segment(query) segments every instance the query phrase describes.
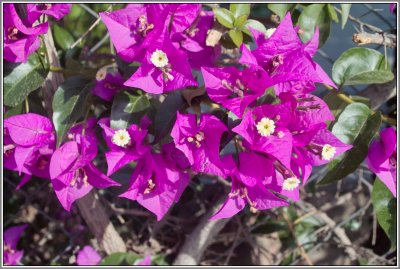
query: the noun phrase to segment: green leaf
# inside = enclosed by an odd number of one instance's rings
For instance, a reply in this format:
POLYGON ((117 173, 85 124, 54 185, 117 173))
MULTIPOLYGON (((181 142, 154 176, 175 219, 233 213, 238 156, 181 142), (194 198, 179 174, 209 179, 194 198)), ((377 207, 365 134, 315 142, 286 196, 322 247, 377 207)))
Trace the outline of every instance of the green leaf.
POLYGON ((4 61, 4 74, 3 72, 4 79, 3 83, 4 91, 3 101, 6 106, 14 107, 21 103, 31 92, 39 88, 43 83, 47 75, 48 71, 44 67, 38 56, 36 54, 32 54, 26 63, 17 64, 4 61))
POLYGON ((351 6, 351 4, 341 4, 341 11, 342 9, 341 18, 342 23, 341 26, 343 30, 347 22, 351 6))
POLYGON ((242 28, 239 29, 243 31, 243 32, 250 36, 252 36, 251 32, 250 31, 250 27, 261 32, 265 33, 266 31, 266 29, 264 25, 260 22, 256 20, 250 19, 246 21, 242 28))
POLYGON ((59 86, 54 95, 52 104, 53 110, 53 122, 57 135, 57 146, 59 146, 72 125, 81 117, 86 114, 84 110, 88 110, 90 107, 87 101, 90 92, 93 86, 93 83, 89 83, 88 79, 81 77, 72 77, 65 80, 65 82, 59 86))
POLYGON ((68 31, 61 27, 56 24, 54 24, 52 25, 54 36, 55 41, 62 49, 66 50, 67 49, 73 44, 75 40, 74 38, 68 31))
POLYGON ((269 4, 267 5, 268 9, 269 9, 280 17, 282 21, 288 11, 292 11, 296 6, 298 4, 269 4))
POLYGON ((134 265, 137 260, 141 259, 141 257, 136 254, 132 252, 127 252, 125 255, 125 259, 127 264, 130 265, 134 265))
POLYGON ((310 40, 314 34, 317 25, 319 28, 320 33, 319 40, 319 48, 323 45, 329 36, 330 32, 330 27, 331 21, 328 8, 326 4, 311 4, 302 11, 298 20, 299 25, 304 32, 299 35, 304 43, 310 40))
POLYGON ((232 12, 224 8, 217 8, 213 10, 216 18, 220 24, 228 28, 233 28, 233 24, 235 19, 233 14, 232 13, 232 12))
POLYGON ((381 115, 379 111, 371 115, 371 110, 365 104, 359 103, 352 103, 346 107, 344 111, 340 115, 337 122, 333 127, 332 132, 335 136, 343 142, 349 144, 353 144, 353 148, 349 150, 341 156, 341 160, 329 170, 325 176, 318 184, 322 185, 331 183, 339 180, 345 177, 354 171, 355 171, 365 158, 368 152, 368 147, 370 142, 379 129, 381 122, 381 115))
POLYGON ((327 4, 328 9, 330 17, 335 23, 338 23, 339 21, 337 13, 335 10, 333 5, 331 4, 327 4))
POLYGON ((233 14, 234 18, 236 19, 244 15, 247 17, 243 20, 246 20, 250 14, 250 10, 251 6, 250 4, 230 4, 230 10, 233 14))
POLYGON ((331 22, 331 17, 329 13, 329 9, 328 6, 330 5, 325 5, 322 10, 318 18, 317 23, 317 24, 319 28, 319 43, 318 47, 321 48, 325 43, 328 39, 330 34, 331 22))
POLYGON ((141 112, 147 109, 150 105, 149 101, 145 95, 138 96, 130 94, 128 91, 122 91, 115 96, 112 106, 111 110, 110 123, 110 127, 116 129, 124 129, 128 128, 130 124, 134 123, 134 122, 138 117, 138 112, 141 112))
POLYGON ((155 127, 154 126, 155 138, 155 142, 157 142, 163 138, 167 134, 171 131, 172 127, 175 122, 176 118, 176 112, 186 107, 187 107, 187 102, 182 96, 180 92, 176 91, 168 94, 166 98, 161 105, 158 110, 156 114, 154 123, 155 127))
POLYGON ((126 253, 120 252, 116 252, 118 253, 113 253, 109 255, 104 258, 103 259, 100 263, 100 265, 104 266, 106 265, 110 266, 111 265, 120 265, 124 262, 126 255, 126 253))
POLYGON ((391 241, 391 248, 396 250, 397 240, 396 230, 397 224, 397 204, 396 200, 393 196, 389 189, 377 178, 374 183, 372 191, 372 200, 373 206, 376 212, 377 220, 379 224, 385 232, 391 241))
POLYGON ((334 63, 332 71, 332 77, 335 82, 340 85, 375 84, 385 83, 392 80, 394 77, 393 73, 389 70, 389 65, 383 54, 375 50, 367 48, 351 48, 343 53, 334 63))
POLYGON ((243 27, 248 17, 247 15, 243 15, 235 19, 234 23, 234 27, 240 28, 243 27))
MULTIPOLYGON (((336 119, 337 119, 341 112, 345 109, 348 104, 338 97, 335 93, 336 92, 331 92, 327 94, 326 94, 323 99, 327 104, 330 110, 336 119)), ((356 102, 365 104, 366 105, 370 108, 371 107, 371 103, 369 99, 365 97, 359 96, 349 96, 349 98, 356 102)), ((332 126, 335 121, 334 122, 333 120, 329 126, 330 131, 332 126)))
POLYGON ((233 29, 229 31, 229 35, 234 43, 237 47, 240 47, 241 43, 242 45, 243 39, 243 33, 239 30, 235 30, 233 29))

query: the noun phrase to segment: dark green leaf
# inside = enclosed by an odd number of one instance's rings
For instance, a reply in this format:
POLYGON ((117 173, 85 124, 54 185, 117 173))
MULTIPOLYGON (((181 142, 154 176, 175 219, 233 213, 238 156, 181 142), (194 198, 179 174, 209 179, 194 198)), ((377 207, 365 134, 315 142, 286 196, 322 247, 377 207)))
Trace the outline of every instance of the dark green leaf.
POLYGON ((4 94, 3 98, 4 105, 14 107, 21 103, 29 94, 31 92, 39 88, 43 83, 47 75, 48 71, 44 67, 37 54, 32 54, 26 63, 17 64, 4 61, 4 82, 3 80, 4 94))
POLYGON ((361 84, 384 83, 392 80, 394 77, 393 73, 389 70, 389 65, 383 54, 375 50, 367 48, 351 48, 343 53, 336 61, 333 66, 332 73, 332 77, 335 82, 340 85, 354 85, 361 84))
POLYGON ((54 36, 55 42, 63 49, 65 50, 69 48, 74 42, 75 40, 73 36, 66 30, 63 28, 62 28, 56 24, 54 24, 52 25, 54 36))
POLYGON ((246 16, 245 21, 250 14, 250 4, 230 4, 230 10, 233 14, 235 19, 237 19, 242 16, 244 15, 246 16))
MULTIPOLYGON (((345 108, 348 104, 338 97, 334 92, 331 92, 327 94, 323 98, 325 102, 326 102, 332 113, 336 119, 345 108)), ((368 98, 360 96, 349 96, 349 98, 356 102, 365 104, 366 105, 370 108, 371 104, 370 100, 368 98)), ((332 123, 334 122, 333 120, 332 123)))
POLYGON ((269 9, 276 14, 281 18, 281 21, 284 18, 287 12, 293 10, 296 6, 296 4, 269 4, 267 5, 268 9, 269 9))
POLYGON ((376 214, 378 223, 386 233, 388 237, 391 241, 391 245, 392 249, 395 249, 397 244, 396 238, 397 238, 396 232, 397 222, 397 210, 396 206, 397 204, 396 200, 393 196, 389 189, 377 178, 374 183, 372 191, 372 201, 376 214))
POLYGON ((89 110, 88 97, 90 96, 90 92, 93 86, 93 83, 89 83, 88 79, 81 77, 72 77, 65 80, 65 82, 59 86, 54 95, 52 104, 53 108, 53 122, 57 135, 57 145, 59 146, 72 125, 80 118, 86 114, 85 111, 89 110))
POLYGON ((240 47, 243 41, 243 33, 239 30, 235 30, 233 29, 229 31, 229 35, 234 43, 237 47, 240 47))
POLYGON ((337 12, 335 10, 333 5, 331 4, 327 4, 328 9, 330 17, 335 23, 338 23, 339 21, 337 14, 337 12))
POLYGON ((355 171, 365 158, 368 152, 368 147, 371 140, 379 129, 381 122, 381 115, 379 111, 371 115, 371 110, 366 105, 359 103, 352 103, 346 107, 344 111, 340 115, 337 122, 333 127, 332 132, 334 134, 343 142, 349 144, 353 144, 353 148, 348 151, 341 156, 341 160, 331 169, 328 172, 322 180, 318 184, 322 185, 331 183, 339 180, 345 177, 354 171, 355 171))
POLYGON ((351 6, 351 4, 341 4, 341 11, 342 9, 341 17, 342 25, 341 23, 342 28, 343 30, 345 26, 348 19, 349 14, 351 6))
POLYGON ((20 103, 20 104, 14 107, 9 108, 4 115, 4 119, 8 118, 15 115, 22 114, 24 109, 23 103, 20 103))
POLYGON ((317 23, 319 30, 319 43, 318 47, 321 48, 325 43, 328 39, 330 34, 331 22, 331 18, 330 16, 328 7, 329 5, 328 4, 324 6, 318 18, 317 23))
POLYGON ((233 24, 235 19, 233 14, 232 13, 232 12, 224 8, 217 8, 213 10, 216 18, 220 24, 228 28, 233 28, 233 24))
POLYGON ((313 35, 315 31, 315 28, 317 24, 319 16, 325 4, 314 4, 307 6, 301 13, 298 22, 299 25, 303 31, 303 32, 300 36, 303 41, 304 42, 309 41, 313 35))
POLYGON ((264 25, 260 22, 256 20, 250 19, 246 21, 242 28, 239 29, 243 31, 243 32, 250 36, 252 36, 251 31, 250 33, 250 28, 252 28, 261 32, 265 33, 266 31, 266 29, 264 25))
POLYGON ((110 123, 110 127, 116 129, 124 129, 128 128, 130 124, 135 123, 134 121, 138 118, 138 112, 141 112, 147 109, 150 105, 149 101, 145 95, 137 96, 133 95, 126 91, 122 91, 115 96, 113 102, 111 110, 110 123))
POLYGON ((120 265, 124 262, 126 255, 126 253, 120 252, 116 253, 114 253, 109 255, 104 258, 103 259, 100 263, 100 265, 104 266, 106 265, 110 266, 111 265, 120 265))
POLYGON ((331 21, 328 8, 326 4, 311 4, 304 9, 301 13, 299 18, 298 23, 303 31, 300 35, 301 39, 305 42, 309 41, 315 33, 316 26, 318 26, 320 32, 319 41, 319 47, 322 47, 328 38, 330 33, 330 27, 331 21))
POLYGON ((167 134, 171 131, 172 127, 175 122, 176 118, 176 112, 183 108, 187 107, 187 103, 185 99, 184 99, 179 91, 175 91, 168 94, 166 98, 161 105, 155 116, 155 142, 157 142, 163 138, 167 134))

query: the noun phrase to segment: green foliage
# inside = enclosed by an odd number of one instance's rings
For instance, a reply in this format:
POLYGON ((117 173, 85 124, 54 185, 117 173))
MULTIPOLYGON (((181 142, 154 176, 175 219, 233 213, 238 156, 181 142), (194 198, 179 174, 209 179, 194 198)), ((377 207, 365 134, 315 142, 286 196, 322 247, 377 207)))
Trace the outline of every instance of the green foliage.
POLYGON ((330 33, 330 27, 331 21, 330 17, 329 10, 326 4, 312 4, 305 7, 303 11, 302 11, 298 20, 298 24, 304 32, 299 35, 304 43, 310 40, 314 34, 317 25, 320 31, 319 42, 319 47, 322 47, 328 38, 330 33))
POLYGON ((378 222, 387 235, 391 242, 391 248, 396 250, 397 244, 397 236, 396 232, 397 224, 397 202, 388 188, 377 178, 374 183, 372 191, 372 200, 373 206, 375 210, 378 222))
POLYGON ((214 13, 217 20, 220 24, 228 28, 233 28, 233 26, 235 18, 231 11, 228 10, 224 8, 216 8, 218 9, 214 9, 214 13))
POLYGON ((237 47, 240 47, 241 43, 242 45, 243 39, 243 33, 239 30, 232 29, 229 31, 229 35, 234 43, 237 47))
POLYGON ((295 8, 297 4, 277 4, 273 3, 275 4, 269 4, 267 5, 268 9, 269 9, 276 14, 281 18, 281 21, 284 18, 287 12, 291 12, 295 8))
POLYGON ((65 80, 65 82, 59 86, 54 95, 52 104, 53 110, 53 122, 57 135, 57 146, 59 146, 72 125, 90 109, 90 105, 88 102, 89 93, 93 86, 93 83, 89 83, 88 79, 81 77, 72 77, 65 80))
POLYGON ((117 252, 119 253, 114 253, 109 255, 104 258, 103 259, 100 263, 101 266, 122 265, 134 265, 136 261, 137 261, 143 258, 134 253, 130 252, 125 252, 127 253, 121 252, 117 252))
POLYGON ((246 20, 250 14, 250 4, 230 4, 230 10, 233 14, 234 18, 237 19, 243 16, 246 16, 246 20))
POLYGON ((341 19, 341 23, 342 21, 341 26, 343 30, 347 22, 348 18, 350 12, 351 4, 341 4, 341 12, 342 10, 341 16, 342 14, 341 19))
POLYGON ((343 142, 349 144, 353 144, 353 148, 343 154, 342 159, 333 166, 319 183, 321 185, 328 184, 339 180, 345 177, 354 171, 355 171, 365 158, 368 152, 368 145, 379 129, 381 122, 381 115, 379 111, 371 115, 372 111, 365 104, 359 103, 352 103, 346 107, 344 111, 340 115, 336 124, 333 126, 332 133, 338 137, 343 142))
POLYGON ((332 77, 335 82, 340 85, 347 85, 368 84, 377 83, 375 84, 384 83, 393 80, 394 76, 390 70, 389 65, 384 56, 384 55, 375 50, 367 48, 351 48, 343 53, 334 63, 332 71, 332 77))
POLYGON ((249 29, 252 28, 261 32, 266 32, 266 29, 264 25, 260 22, 256 20, 250 19, 248 19, 245 23, 241 29, 246 34, 251 36, 251 33, 249 29))
POLYGON ((54 39, 58 46, 65 50, 69 48, 74 42, 75 40, 74 38, 68 31, 61 27, 56 24, 55 23, 52 27, 54 35, 54 39))
POLYGON ((3 85, 4 89, 4 93, 3 100, 5 105, 12 107, 18 106, 31 92, 39 88, 43 83, 47 75, 48 71, 43 65, 41 60, 37 54, 32 54, 26 63, 15 64, 8 62, 4 62, 4 72, 3 74, 4 78, 3 85))
POLYGON ((330 18, 336 23, 340 22, 339 21, 337 13, 332 4, 327 4, 327 6, 329 13, 330 18))
POLYGON ((130 124, 138 122, 142 115, 142 111, 146 110, 150 105, 148 98, 144 95, 136 96, 138 95, 133 95, 127 91, 122 91, 115 96, 112 106, 111 110, 110 123, 110 127, 116 129, 124 129, 128 128, 130 124))
POLYGON ((155 118, 154 124, 155 132, 155 142, 157 142, 170 132, 174 123, 176 119, 176 112, 188 106, 188 104, 179 91, 175 91, 168 94, 166 98, 161 105, 157 111, 155 118))

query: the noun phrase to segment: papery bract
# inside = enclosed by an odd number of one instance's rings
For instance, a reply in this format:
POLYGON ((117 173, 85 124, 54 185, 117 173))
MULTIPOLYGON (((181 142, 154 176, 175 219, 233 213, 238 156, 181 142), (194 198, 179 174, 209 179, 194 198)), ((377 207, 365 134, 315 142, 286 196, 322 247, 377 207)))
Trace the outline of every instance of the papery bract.
POLYGON ((147 48, 155 39, 157 39, 163 30, 166 22, 168 11, 155 7, 156 5, 150 5, 146 6, 142 4, 128 4, 126 8, 110 12, 100 12, 100 17, 105 24, 118 54, 123 60, 128 62, 137 61, 142 59, 147 48))
POLYGON ((159 94, 179 89, 183 89, 189 86, 197 86, 197 84, 193 77, 186 53, 175 48, 170 39, 167 29, 166 27, 155 42, 155 40, 150 44, 138 70, 123 84, 127 86, 139 88, 149 93, 159 94))
POLYGON ((394 197, 397 197, 396 180, 397 158, 397 145, 396 132, 395 128, 392 127, 384 129, 380 132, 380 138, 372 141, 370 145, 366 161, 370 170, 376 174, 377 176, 386 186, 392 193, 394 197))
POLYGON ((286 102, 278 105, 262 105, 247 111, 244 116, 240 124, 232 129, 232 130, 240 135, 244 138, 245 142, 244 144, 247 148, 268 154, 276 158, 283 163, 286 167, 290 167, 290 157, 292 149, 292 136, 287 127, 291 119, 290 103, 286 102))
POLYGON ((57 20, 59 20, 69 13, 70 13, 72 6, 72 4, 53 4, 49 3, 35 4, 31 4, 29 3, 26 5, 27 9, 27 20, 32 24, 43 14, 50 16, 56 19, 57 20))
POLYGON ((118 73, 115 74, 107 73, 104 78, 101 79, 97 78, 95 87, 93 88, 92 93, 97 96, 106 101, 112 101, 114 96, 124 87, 123 85, 124 81, 123 77, 118 73))
POLYGON ((48 24, 47 22, 39 24, 34 27, 21 19, 18 14, 15 8, 15 4, 3 4, 3 37, 4 43, 3 56, 7 61, 14 62, 26 62, 29 56, 35 52, 40 46, 40 42, 39 35, 47 33, 48 28, 48 24))
POLYGON ((110 118, 104 118, 99 120, 99 124, 103 131, 103 135, 106 142, 111 151, 106 152, 106 156, 108 167, 107 177, 109 176, 125 165, 140 158, 151 149, 149 145, 144 145, 144 141, 147 135, 147 130, 143 129, 138 126, 134 124, 131 125, 126 129, 115 130, 110 127, 110 118))
POLYGON ((9 228, 4 231, 3 246, 3 259, 4 265, 18 265, 23 256, 24 252, 23 250, 17 250, 17 244, 19 240, 21 235, 27 227, 29 225, 23 224, 25 225, 20 225, 9 228))
POLYGON ((92 160, 96 157, 98 147, 97 140, 90 128, 87 129, 79 124, 78 126, 73 127, 68 136, 74 140, 65 143, 58 148, 54 153, 51 159, 50 166, 50 176, 52 180, 53 187, 62 206, 68 211, 70 211, 72 203, 76 200, 86 195, 93 187, 100 188, 106 188, 112 186, 119 186, 120 184, 107 177, 93 165, 92 160), (85 129, 85 136, 78 132, 76 132, 83 128, 85 129))
POLYGON ((268 87, 272 85, 272 81, 266 72, 261 69, 252 68, 248 68, 241 71, 234 67, 218 68, 211 68, 203 67, 202 72, 206 89, 209 96, 212 100, 220 104, 230 110, 238 117, 242 117, 245 110, 250 104, 257 100, 257 98, 263 95, 268 87))
POLYGON ((210 220, 215 220, 223 218, 229 218, 233 216, 243 209, 247 203, 249 204, 251 212, 255 212, 258 210, 266 210, 276 207, 289 205, 286 201, 277 197, 273 194, 264 186, 262 181, 264 177, 271 174, 272 170, 265 169, 266 167, 263 159, 255 154, 253 153, 243 152, 239 154, 238 168, 231 155, 225 156, 223 160, 227 175, 229 175, 232 181, 232 187, 227 199, 219 210, 210 220))
POLYGON ((174 202, 178 202, 182 193, 188 184, 189 182, 189 175, 170 166, 170 164, 166 162, 161 154, 150 152, 139 160, 131 177, 129 190, 119 196, 132 200, 135 200, 144 207, 155 214, 159 222, 167 212, 174 202))
POLYGON ((81 266, 94 265, 98 265, 100 262, 102 258, 101 257, 91 246, 84 246, 78 253, 76 259, 77 265, 81 266))
POLYGON ((177 111, 177 119, 171 133, 173 139, 176 147, 184 153, 192 167, 194 171, 206 173, 220 176, 224 176, 223 167, 219 155, 219 147, 222 134, 229 129, 217 118, 214 116, 206 114, 201 115, 198 124, 196 121, 196 115, 192 114, 182 114, 177 111))

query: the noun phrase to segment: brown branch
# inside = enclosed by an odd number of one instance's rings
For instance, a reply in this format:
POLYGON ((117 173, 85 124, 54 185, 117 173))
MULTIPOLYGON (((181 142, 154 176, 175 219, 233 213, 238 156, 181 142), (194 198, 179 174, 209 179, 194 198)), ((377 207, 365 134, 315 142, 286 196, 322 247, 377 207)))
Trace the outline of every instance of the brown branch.
MULTIPOLYGON (((42 86, 42 90, 45 106, 47 112, 50 117, 52 116, 52 104, 53 96, 59 85, 64 82, 64 78, 62 74, 58 72, 54 72, 50 70, 42 86)), ((44 44, 46 48, 47 53, 46 55, 47 59, 47 63, 52 67, 61 68, 60 62, 57 56, 57 51, 56 51, 52 34, 52 31, 49 30, 43 37, 44 44)))
MULTIPOLYGON (((78 200, 77 203, 83 218, 88 225, 90 229, 95 236, 106 253, 109 254, 115 252, 126 252, 126 247, 122 239, 113 226, 105 209, 96 196, 94 191, 92 191, 84 197, 78 200)), ((64 82, 63 74, 58 72, 49 72, 42 88, 46 110, 49 116, 52 117, 52 102, 54 93, 60 84, 64 82)), ((61 67, 56 51, 51 31, 48 31, 44 36, 44 42, 47 53, 47 61, 51 67, 52 66, 59 68, 61 67)))
POLYGON ((352 38, 353 42, 354 42, 359 45, 373 44, 384 45, 390 48, 395 48, 397 44, 396 43, 396 37, 389 36, 376 33, 373 34, 365 32, 360 32, 358 33, 354 33, 352 38))
POLYGON ((223 203, 225 197, 219 200, 201 219, 199 223, 192 232, 186 239, 184 244, 181 248, 173 264, 174 265, 198 265, 206 249, 212 242, 216 236, 224 227, 228 223, 229 219, 221 219, 214 221, 210 221, 209 218, 215 214, 219 209, 223 203))
POLYGON ((95 236, 101 246, 107 254, 118 252, 126 252, 126 247, 124 242, 113 226, 106 211, 101 203, 97 195, 93 190, 91 192, 77 201, 78 206, 81 214, 86 223, 91 231, 95 236))

